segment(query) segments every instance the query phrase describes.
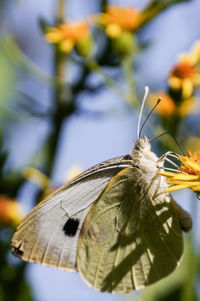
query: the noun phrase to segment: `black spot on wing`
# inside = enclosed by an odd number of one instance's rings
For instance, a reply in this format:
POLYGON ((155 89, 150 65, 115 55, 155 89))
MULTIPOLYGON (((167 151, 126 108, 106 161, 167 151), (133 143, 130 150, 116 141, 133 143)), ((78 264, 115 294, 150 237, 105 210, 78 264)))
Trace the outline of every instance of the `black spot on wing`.
POLYGON ((65 234, 66 235, 71 237, 75 236, 76 233, 79 225, 79 220, 77 219, 69 218, 65 224, 63 228, 63 230, 65 234))
POLYGON ((22 243, 20 243, 18 247, 12 246, 12 251, 13 255, 15 255, 17 257, 21 258, 23 256, 24 252, 21 250, 20 249, 22 243))

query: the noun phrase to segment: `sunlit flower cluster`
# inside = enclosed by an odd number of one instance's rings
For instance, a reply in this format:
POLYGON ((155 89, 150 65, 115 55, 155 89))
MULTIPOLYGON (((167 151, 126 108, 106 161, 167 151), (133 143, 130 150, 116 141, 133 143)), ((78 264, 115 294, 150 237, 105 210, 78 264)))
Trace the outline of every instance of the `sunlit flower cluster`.
POLYGON ((6 195, 0 195, 0 226, 5 226, 12 225, 14 226, 18 224, 22 218, 22 209, 18 202, 17 201, 10 198, 6 195))
POLYGON ((97 19, 98 24, 104 27, 107 34, 110 38, 118 38, 123 32, 124 31, 134 31, 140 26, 141 20, 141 13, 134 8, 124 8, 117 6, 108 6, 106 11, 105 13, 101 13, 96 19, 97 19))
POLYGON ((69 53, 71 51, 76 47, 83 55, 87 55, 90 52, 92 44, 92 40, 90 32, 90 28, 88 24, 85 22, 80 22, 71 24, 66 23, 60 24, 56 27, 49 27, 45 35, 45 39, 50 43, 58 44, 61 51, 65 53, 69 53))
POLYGON ((181 165, 177 173, 173 172, 169 172, 163 171, 159 172, 159 174, 166 177, 166 182, 171 185, 165 190, 168 191, 173 191, 182 189, 189 188, 196 192, 200 191, 200 151, 198 154, 189 152, 189 156, 180 156, 179 159, 181 161, 181 165))
POLYGON ((134 8, 125 8, 115 5, 111 5, 107 7, 106 12, 98 14, 93 18, 97 25, 103 28, 106 34, 112 41, 114 49, 119 53, 124 54, 135 52, 133 51, 137 49, 137 44, 133 33, 141 26, 143 18, 143 13, 134 8))
POLYGON ((178 64, 175 65, 170 72, 168 80, 169 88, 167 91, 162 91, 152 94, 148 101, 150 107, 155 104, 155 101, 161 96, 162 100, 159 104, 154 112, 161 116, 163 120, 167 120, 179 117, 180 119, 195 112, 198 108, 197 100, 195 92, 200 88, 200 41, 197 41, 192 48, 190 52, 180 55, 178 64))

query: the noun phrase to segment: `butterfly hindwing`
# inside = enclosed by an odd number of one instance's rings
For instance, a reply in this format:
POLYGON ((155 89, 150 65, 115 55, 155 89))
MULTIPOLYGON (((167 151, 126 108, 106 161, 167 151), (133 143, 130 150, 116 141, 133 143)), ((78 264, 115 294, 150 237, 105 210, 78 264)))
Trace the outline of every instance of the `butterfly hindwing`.
POLYGON ((65 269, 76 270, 76 258, 78 237, 84 220, 92 204, 98 197, 102 191, 113 177, 124 168, 131 165, 129 160, 124 160, 124 157, 120 157, 106 161, 90 169, 79 176, 66 185, 62 187, 33 209, 25 218, 18 228, 12 239, 12 250, 15 255, 27 261, 31 261, 65 269))
POLYGON ((127 292, 138 289, 155 282, 171 273, 180 262, 183 250, 183 238, 178 216, 173 208, 168 194, 159 194, 159 187, 154 189, 155 195, 152 194, 144 183, 141 170, 136 167, 131 167, 123 170, 114 177, 107 186, 104 191, 91 207, 84 222, 80 235, 78 245, 77 264, 77 268, 86 282, 93 287, 101 291, 118 292, 127 292))

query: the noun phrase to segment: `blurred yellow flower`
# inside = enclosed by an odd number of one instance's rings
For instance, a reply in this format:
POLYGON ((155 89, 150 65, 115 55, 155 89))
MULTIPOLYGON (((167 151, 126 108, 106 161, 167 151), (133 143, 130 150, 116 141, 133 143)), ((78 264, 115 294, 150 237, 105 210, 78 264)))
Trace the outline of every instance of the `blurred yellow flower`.
POLYGON ((166 191, 173 191, 182 189, 189 188, 196 192, 200 190, 200 151, 198 154, 189 152, 189 156, 180 156, 179 159, 182 163, 177 173, 172 172, 160 171, 159 174, 166 177, 166 182, 173 185, 166 189, 166 191))
POLYGON ((192 47, 191 51, 190 51, 187 53, 181 53, 179 56, 179 62, 184 63, 188 63, 192 65, 197 65, 199 63, 200 59, 200 42, 198 39, 192 47))
POLYGON ((161 92, 151 94, 147 101, 147 105, 151 108, 153 107, 158 99, 159 98, 161 98, 161 102, 159 104, 155 109, 154 112, 166 118, 168 118, 172 116, 176 109, 176 106, 173 100, 168 94, 163 91, 159 91, 161 92))
POLYGON ((54 43, 59 44, 60 50, 66 53, 69 53, 75 46, 79 45, 80 42, 82 45, 85 40, 85 43, 90 43, 90 47, 91 45, 91 41, 90 30, 89 26, 86 22, 82 21, 84 22, 73 23, 75 24, 70 24, 66 23, 60 24, 56 27, 50 27, 47 29, 47 33, 45 35, 45 39, 50 43, 54 43))
POLYGON ((187 98, 191 97, 192 94, 194 89, 194 85, 196 80, 197 72, 196 67, 186 62, 184 63, 180 63, 175 66, 174 67, 171 71, 169 78, 169 83, 170 87, 174 90, 182 90, 182 96, 183 98, 187 98))
POLYGON ((197 104, 194 97, 189 98, 181 101, 180 103, 175 103, 173 99, 165 92, 163 91, 159 91, 161 92, 153 93, 151 94, 147 101, 147 105, 151 108, 155 105, 155 101, 159 98, 161 98, 161 101, 154 111, 156 113, 166 119, 171 118, 174 114, 178 115, 182 117, 186 116, 196 111, 197 109, 197 104))
POLYGON ((142 13, 138 11, 134 8, 124 8, 117 6, 108 6, 106 12, 101 14, 95 18, 98 24, 104 27, 107 34, 110 38, 115 38, 119 37, 122 33, 124 31, 134 31, 140 26, 142 17, 142 13))
POLYGON ((18 225, 22 218, 22 209, 18 202, 17 201, 10 198, 6 195, 0 195, 0 226, 6 226, 11 225, 13 226, 18 225))
POLYGON ((174 90, 181 90, 182 92, 182 97, 185 98, 189 98, 191 97, 194 90, 195 85, 200 85, 200 74, 198 69, 198 65, 200 61, 200 41, 197 41, 190 52, 182 54, 179 56, 179 60, 178 64, 174 66, 174 67, 171 71, 169 77, 169 86, 174 90))

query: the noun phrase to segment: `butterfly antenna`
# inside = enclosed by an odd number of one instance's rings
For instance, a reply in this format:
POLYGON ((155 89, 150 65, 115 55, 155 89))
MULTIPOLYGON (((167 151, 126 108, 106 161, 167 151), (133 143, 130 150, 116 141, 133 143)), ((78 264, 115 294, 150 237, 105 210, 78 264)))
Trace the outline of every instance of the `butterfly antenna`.
POLYGON ((159 138, 164 135, 169 134, 169 132, 165 132, 161 134, 159 134, 159 135, 154 137, 150 139, 149 138, 149 142, 151 142, 159 138))
POLYGON ((137 129, 137 138, 139 138, 141 133, 140 127, 142 115, 144 107, 147 97, 147 96, 149 92, 149 87, 147 86, 145 86, 145 91, 144 96, 142 102, 141 108, 140 110, 138 122, 137 129))
MULTIPOLYGON (((152 113, 158 105, 162 99, 163 98, 159 97, 156 103, 147 116, 142 125, 139 131, 139 136, 137 137, 141 137, 141 135, 142 129, 143 129, 145 124, 149 118, 152 113)), ((155 139, 158 138, 157 136, 155 139)))
POLYGON ((185 157, 185 154, 177 138, 171 134, 171 133, 167 131, 168 132, 165 132, 157 136, 150 139, 149 142, 151 142, 159 138, 164 135, 168 134, 169 135, 173 138, 177 145, 179 149, 183 156, 184 155, 185 157))
POLYGON ((180 150, 180 152, 181 152, 184 157, 185 155, 185 151, 184 153, 183 149, 180 144, 177 138, 170 133, 168 133, 174 140, 175 141, 177 145, 180 150))

